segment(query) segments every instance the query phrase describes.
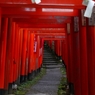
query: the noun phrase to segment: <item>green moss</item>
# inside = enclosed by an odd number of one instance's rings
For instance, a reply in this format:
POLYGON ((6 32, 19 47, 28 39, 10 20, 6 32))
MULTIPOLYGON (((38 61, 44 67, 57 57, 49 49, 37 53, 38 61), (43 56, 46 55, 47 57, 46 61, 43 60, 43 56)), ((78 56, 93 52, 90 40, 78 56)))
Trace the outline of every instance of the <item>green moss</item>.
POLYGON ((27 91, 28 92, 30 89, 30 87, 37 83, 43 76, 44 74, 45 76, 46 70, 45 68, 42 68, 41 71, 33 80, 29 81, 28 81, 24 83, 17 87, 19 88, 15 91, 14 92, 15 95, 25 95, 27 91))
POLYGON ((63 68, 60 68, 62 75, 62 76, 58 89, 58 95, 66 95, 67 82, 66 73, 66 69, 62 67, 63 68))

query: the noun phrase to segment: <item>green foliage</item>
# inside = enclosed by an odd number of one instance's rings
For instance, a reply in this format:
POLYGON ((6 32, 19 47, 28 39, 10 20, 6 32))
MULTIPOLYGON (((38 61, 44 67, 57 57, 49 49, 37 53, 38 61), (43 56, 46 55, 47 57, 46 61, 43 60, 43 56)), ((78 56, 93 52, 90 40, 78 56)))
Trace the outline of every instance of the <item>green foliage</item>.
POLYGON ((62 72, 62 76, 58 89, 58 95, 66 95, 67 82, 66 72, 65 68, 61 67, 63 68, 60 68, 61 72, 62 72))
POLYGON ((43 76, 44 74, 45 76, 46 70, 47 69, 42 68, 41 71, 33 80, 25 82, 26 83, 22 83, 19 87, 18 85, 18 89, 15 91, 14 92, 15 95, 25 95, 27 91, 28 92, 30 89, 30 87, 37 83, 43 76))

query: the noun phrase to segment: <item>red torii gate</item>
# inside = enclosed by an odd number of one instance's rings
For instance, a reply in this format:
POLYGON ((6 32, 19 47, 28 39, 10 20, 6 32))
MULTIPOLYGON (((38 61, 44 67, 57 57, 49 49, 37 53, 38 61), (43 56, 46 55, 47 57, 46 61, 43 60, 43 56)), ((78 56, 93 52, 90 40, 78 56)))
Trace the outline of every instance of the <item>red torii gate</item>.
MULTIPOLYGON (((82 4, 82 0, 52 0, 54 1, 48 0, 42 0, 40 4, 36 5, 37 4, 32 4, 31 0, 22 0, 24 1, 18 0, 0 0, 0 25, 2 25, 4 26, 2 31, 0 28, 0 36, 4 35, 3 36, 1 39, 3 42, 4 40, 4 44, 1 43, 1 54, 5 54, 6 40, 6 32, 7 26, 8 22, 6 21, 10 20, 8 18, 12 19, 12 23, 13 31, 15 31, 15 24, 20 28, 62 28, 66 28, 67 23, 71 24, 70 25, 70 31, 68 30, 67 29, 68 33, 66 31, 66 40, 68 44, 67 45, 67 50, 69 50, 67 53, 69 57, 70 61, 68 62, 69 64, 68 70, 69 70, 68 82, 74 85, 75 95, 94 95, 95 93, 94 89, 95 85, 94 79, 95 79, 94 73, 95 75, 94 62, 94 53, 92 52, 95 52, 93 49, 94 44, 89 42, 89 39, 91 42, 95 38, 94 33, 94 27, 87 24, 87 28, 86 26, 82 26, 81 21, 82 19, 80 15, 80 10, 85 8, 82 4), (80 30, 74 32, 74 19, 71 19, 75 16, 79 17, 80 21, 79 24, 79 28, 80 30), (3 22, 5 23, 1 24, 2 17, 4 18, 3 22), (61 17, 66 15, 67 19, 65 17, 63 18, 61 17), (5 32, 5 34, 2 34, 4 30, 5 32), (47 20, 51 20, 50 22, 47 20), (90 47, 91 45, 92 47, 92 48, 90 47), (89 65, 89 70, 88 68, 89 65), (64 18, 64 22, 63 20, 64 18), (87 31, 87 35, 86 33, 87 31), (88 44, 87 42, 88 40, 88 44), (91 64, 90 62, 91 60, 91 64), (88 80, 89 78, 89 82, 88 80)), ((5 65, 4 61, 5 61, 5 56, 7 55, 0 55, 4 60, 0 63, 2 65, 3 63, 2 69, 3 69, 0 73, 1 75, 1 72, 3 76, 2 78, 0 87, 3 89, 5 89, 8 87, 4 85, 5 81, 3 79, 5 78, 4 73, 5 65)), ((14 32, 11 33, 13 33, 12 35, 14 36, 14 32)), ((12 47, 12 50, 14 53, 13 49, 12 47)), ((9 27, 11 26, 10 24, 9 27)))

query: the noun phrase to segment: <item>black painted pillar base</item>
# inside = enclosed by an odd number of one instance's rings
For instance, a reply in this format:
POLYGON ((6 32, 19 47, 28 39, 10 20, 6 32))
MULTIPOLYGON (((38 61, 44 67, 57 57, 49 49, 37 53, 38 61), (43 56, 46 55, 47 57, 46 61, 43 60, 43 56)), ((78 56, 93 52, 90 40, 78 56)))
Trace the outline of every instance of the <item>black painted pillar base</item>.
POLYGON ((39 74, 41 71, 42 65, 39 69, 39 74))
POLYGON ((58 60, 62 59, 61 56, 58 56, 58 60))
POLYGON ((39 67, 36 71, 36 77, 39 73, 39 67))
POLYGON ((37 74, 37 70, 34 70, 33 73, 34 78, 37 74))
POLYGON ((41 67, 37 69, 37 73, 40 73, 41 69, 41 67))
POLYGON ((32 71, 32 72, 28 74, 28 80, 30 80, 31 81, 34 77, 34 71, 32 71))
POLYGON ((9 83, 8 88, 8 94, 12 94, 13 92, 12 87, 12 83, 9 83))
POLYGON ((0 95, 8 95, 8 90, 0 89, 0 95))
POLYGON ((40 72, 41 69, 39 67, 38 69, 33 72, 35 72, 35 76, 37 76, 40 72))
POLYGON ((15 84, 20 85, 20 75, 17 80, 11 84, 15 84))
POLYGON ((26 82, 27 80, 27 76, 25 75, 21 75, 20 78, 20 83, 26 82))
POLYGON ((74 87, 73 83, 69 83, 69 90, 70 94, 74 95, 74 87))
POLYGON ((64 66, 66 70, 67 69, 66 65, 64 61, 65 60, 62 60, 63 66, 63 68, 64 66))

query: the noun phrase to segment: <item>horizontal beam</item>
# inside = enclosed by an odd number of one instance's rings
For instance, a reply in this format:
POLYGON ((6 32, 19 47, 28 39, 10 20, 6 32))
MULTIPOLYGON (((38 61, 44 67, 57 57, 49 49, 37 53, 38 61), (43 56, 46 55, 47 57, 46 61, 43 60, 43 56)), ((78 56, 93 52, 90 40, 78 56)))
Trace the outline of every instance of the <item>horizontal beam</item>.
POLYGON ((23 6, 21 7, 25 6, 30 7, 28 6, 32 7, 30 6, 41 7, 45 7, 43 8, 48 7, 56 7, 57 9, 57 5, 59 7, 67 7, 65 8, 73 7, 77 6, 78 8, 83 7, 82 5, 82 1, 84 0, 52 0, 54 1, 50 0, 41 0, 41 3, 39 4, 33 4, 31 1, 33 0, 0 0, 1 5, 0 6, 1 6, 5 7, 6 5, 6 7, 9 6, 15 7, 20 6, 20 7, 23 6))
POLYGON ((31 28, 27 30, 34 31, 39 31, 37 30, 42 31, 64 31, 66 29, 62 28, 56 28, 58 29, 54 28, 31 28))
POLYGON ((58 32, 60 34, 66 32, 64 31, 31 31, 31 33, 41 33, 39 34, 44 33, 49 33, 49 34, 53 33, 57 34, 58 32))
POLYGON ((51 37, 51 35, 54 39, 54 36, 64 36, 66 34, 64 33, 60 33, 56 32, 58 33, 35 33, 35 34, 40 36, 41 37, 51 37))
MULTIPOLYGON (((13 15, 18 16, 36 16, 34 15, 41 16, 39 15, 48 16, 78 16, 79 13, 78 10, 72 9, 68 10, 70 9, 65 9, 67 10, 63 9, 64 10, 60 9, 56 9, 61 11, 53 11, 55 12, 51 11, 44 11, 49 9, 44 9, 43 11, 43 8, 35 8, 37 9, 33 8, 22 8, 16 7, 18 8, 14 7, 16 8, 7 7, 9 8, 2 8, 2 15, 5 16, 15 16, 13 15)), ((52 9, 51 8, 51 10, 52 10, 52 9)))
MULTIPOLYGON (((25 15, 21 16, 19 15, 18 17, 14 15, 14 17, 13 15, 14 20, 19 19, 26 19, 24 18, 31 19, 58 19, 56 18, 63 19, 67 17, 68 16, 51 16, 53 15, 49 16, 45 15, 46 16, 41 15, 37 15, 27 16, 23 16, 25 15)), ((11 17, 10 14, 9 17, 11 17)), ((70 18, 69 16, 68 18, 70 18)), ((4 16, 4 15, 3 14, 3 16, 4 16)))
MULTIPOLYGON (((67 0, 69 1, 65 0, 56 0, 50 1, 52 0, 41 0, 41 3, 38 5, 43 5, 44 3, 44 5, 48 4, 53 5, 54 3, 54 5, 59 4, 63 5, 62 4, 64 5, 69 4, 81 4, 82 2, 82 0, 77 1, 75 0, 67 0)), ((33 4, 31 1, 33 0, 0 0, 0 3, 7 4, 33 4)))
POLYGON ((18 24, 20 28, 63 28, 67 26, 64 24, 30 24, 32 25, 28 24, 18 24))
POLYGON ((43 38, 43 40, 66 40, 63 38, 43 38))
POLYGON ((39 31, 31 31, 31 33, 41 33, 39 34, 44 33, 49 33, 49 34, 53 33, 57 34, 58 32, 60 34, 66 32, 64 31, 56 31, 58 30, 54 31, 41 31, 37 30, 39 31))
POLYGON ((32 32, 31 33, 41 34, 45 33, 43 34, 53 34, 51 33, 56 34, 60 34, 65 32, 65 29, 63 28, 30 28, 27 30, 32 32))
MULTIPOLYGON (((22 7, 20 6, 25 7, 34 8, 32 7, 41 8, 61 8, 68 9, 66 8, 71 9, 85 9, 85 6, 84 6, 80 4, 75 4, 77 5, 71 4, 65 4, 67 5, 63 4, 64 5, 60 4, 51 4, 53 5, 46 4, 42 4, 38 5, 32 4, 33 5, 29 4, 2 4, 4 3, 0 4, 0 7, 7 7, 5 8, 9 7, 13 8, 18 7, 22 7)), ((76 0, 78 1, 80 0, 76 0)))
POLYGON ((42 23, 49 24, 53 23, 51 24, 62 24, 67 22, 67 23, 71 22, 71 21, 70 17, 65 17, 61 18, 58 16, 54 17, 56 18, 46 18, 48 19, 40 18, 41 19, 35 18, 37 19, 33 18, 16 18, 12 20, 17 23, 19 23, 21 22, 22 23, 32 24, 30 23, 34 24, 32 23, 37 24, 41 24, 42 23))

